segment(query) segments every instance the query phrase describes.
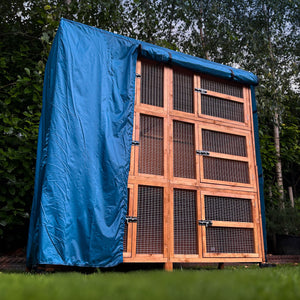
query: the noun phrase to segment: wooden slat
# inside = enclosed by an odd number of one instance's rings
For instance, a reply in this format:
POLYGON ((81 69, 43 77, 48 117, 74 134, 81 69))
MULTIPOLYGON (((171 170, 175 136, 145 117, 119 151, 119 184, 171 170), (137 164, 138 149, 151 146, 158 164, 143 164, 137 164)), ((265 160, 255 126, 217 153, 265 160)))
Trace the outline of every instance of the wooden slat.
MULTIPOLYGON (((201 256, 204 257, 206 252, 206 230, 204 226, 198 226, 200 227, 202 242, 202 249, 201 256)), ((205 212, 205 203, 204 198, 205 194, 201 192, 200 196, 201 210, 201 215, 199 220, 204 220, 206 219, 205 212)))
POLYGON ((145 104, 139 103, 141 104, 136 105, 135 110, 136 112, 151 115, 156 116, 163 117, 167 115, 167 113, 163 107, 161 107, 145 104))
MULTIPOLYGON (((250 184, 252 183, 241 183, 237 182, 223 181, 216 180, 210 179, 205 179, 203 175, 202 174, 201 176, 201 181, 204 183, 210 183, 216 185, 225 185, 235 187, 241 187, 245 186, 249 187, 253 187, 254 186, 250 184)), ((203 174, 203 172, 201 173, 203 174)))
MULTIPOLYGON (((203 245, 202 243, 203 239, 203 235, 202 228, 198 226, 197 234, 198 240, 198 257, 200 257, 200 259, 203 255, 203 245)), ((201 220, 203 218, 202 215, 202 208, 203 206, 201 198, 201 193, 198 189, 197 194, 197 220, 201 220)))
MULTIPOLYGON (((167 188, 168 192, 168 215, 165 217, 169 219, 166 223, 168 224, 168 235, 164 237, 167 239, 166 244, 168 248, 167 253, 168 264, 165 265, 166 268, 170 269, 170 261, 173 256, 174 248, 174 231, 173 208, 173 190, 171 187, 169 179, 173 176, 173 146, 172 135, 173 137, 172 121, 169 115, 169 111, 173 110, 173 70, 170 68, 166 68, 165 77, 166 81, 166 89, 167 93, 165 95, 165 101, 167 109, 166 124, 167 124, 166 129, 166 139, 167 147, 166 145, 167 151, 166 156, 168 180, 167 188)), ((173 269, 173 263, 172 266, 173 269)))
POLYGON ((129 177, 128 183, 143 185, 162 186, 166 185, 168 182, 169 181, 162 176, 158 176, 146 174, 145 175, 143 174, 145 176, 133 176, 129 177))
POLYGON ((201 110, 201 102, 199 102, 200 98, 200 93, 195 90, 200 88, 200 76, 198 75, 194 75, 194 99, 195 117, 197 118, 199 117, 201 110))
POLYGON ((206 124, 208 123, 201 121, 203 120, 199 120, 199 122, 201 129, 209 130, 224 133, 243 136, 250 138, 250 130, 247 128, 233 128, 227 124, 221 124, 223 125, 217 124, 206 124))
POLYGON ((258 225, 259 223, 259 219, 257 215, 257 206, 256 199, 257 198, 253 199, 251 205, 252 203, 252 213, 254 225, 254 241, 255 253, 259 253, 259 242, 260 244, 259 235, 258 225))
POLYGON ((214 196, 227 197, 237 198, 248 199, 253 199, 256 197, 256 193, 248 193, 250 192, 245 193, 244 191, 228 190, 223 190, 221 191, 217 189, 213 188, 204 188, 206 189, 201 189, 201 194, 204 195, 214 196))
POLYGON ((172 258, 172 262, 177 263, 255 263, 262 262, 262 258, 257 256, 237 257, 229 257, 221 256, 219 257, 210 257, 196 258, 176 257, 172 258))
POLYGON ((252 106, 250 106, 251 103, 249 97, 249 93, 250 89, 246 87, 243 87, 243 92, 245 104, 244 105, 244 111, 245 123, 248 128, 251 129, 251 120, 252 110, 252 106))
POLYGON ((170 246, 169 252, 170 256, 168 259, 170 260, 173 256, 174 258, 174 188, 170 186, 170 213, 169 217, 170 221, 170 234, 169 239, 170 237, 169 244, 169 248, 170 246))
MULTIPOLYGON (((257 227, 257 232, 256 241, 259 248, 258 250, 264 262, 266 259, 265 255, 264 242, 262 224, 261 206, 260 203, 259 185, 258 178, 258 171, 256 161, 255 143, 254 134, 254 130, 253 117, 252 113, 249 113, 250 119, 249 121, 252 135, 251 133, 252 150, 251 152, 253 160, 253 164, 255 180, 255 186, 257 191, 257 195, 255 203, 256 205, 257 223, 256 221, 257 227)), ((253 112, 252 111, 252 103, 251 92, 249 88, 246 95, 249 107, 249 111, 253 112)))
POLYGON ((221 158, 224 159, 237 161, 248 162, 250 161, 250 158, 246 157, 233 155, 227 154, 222 153, 214 152, 209 151, 209 157, 221 158))
MULTIPOLYGON (((129 223, 128 225, 127 242, 127 257, 131 257, 132 253, 132 241, 133 223, 129 223)), ((128 214, 129 216, 133 216, 134 215, 133 208, 134 204, 133 195, 133 186, 132 184, 128 184, 129 194, 128 210, 128 214)))
POLYGON ((245 100, 242 98, 237 97, 229 95, 216 92, 207 90, 207 93, 205 95, 216 97, 222 99, 233 101, 237 102, 244 103, 245 100))
MULTIPOLYGON (((202 136, 200 126, 199 124, 195 124, 195 150, 197 150, 202 149, 202 136)), ((199 185, 201 181, 200 175, 201 165, 200 166, 201 162, 200 155, 197 155, 195 152, 195 159, 196 177, 197 185, 199 185)))
POLYGON ((254 223, 238 222, 220 221, 218 221, 212 220, 212 226, 215 227, 224 227, 241 228, 254 228, 254 223))
MULTIPOLYGON (((136 255, 136 246, 137 228, 137 223, 132 223, 132 236, 131 251, 132 255, 130 255, 134 258, 136 255)), ((137 212, 138 194, 138 186, 136 183, 133 187, 133 208, 132 215, 133 217, 137 217, 137 212)))
MULTIPOLYGON (((134 148, 134 171, 133 175, 137 175, 138 174, 138 170, 139 152, 139 146, 133 146, 134 148)), ((139 141, 140 127, 140 114, 136 112, 135 119, 135 140, 138 141, 139 141)))
POLYGON ((160 257, 152 256, 150 256, 138 255, 133 258, 134 257, 124 257, 123 260, 124 263, 163 263, 167 262, 167 258, 164 258, 162 254, 160 257))
POLYGON ((205 257, 209 257, 214 258, 218 257, 231 258, 241 258, 241 262, 243 261, 242 258, 258 258, 259 256, 258 254, 254 253, 205 253, 205 257))
MULTIPOLYGON (((140 104, 141 88, 141 77, 136 77, 136 81, 135 82, 136 86, 135 103, 135 107, 139 105, 140 104)), ((141 74, 141 61, 139 60, 137 60, 136 69, 136 74, 141 74)))
POLYGON ((145 259, 145 261, 154 259, 166 261, 166 259, 163 254, 136 254, 137 261, 139 259, 145 259))
MULTIPOLYGON (((130 163, 130 167, 129 176, 135 175, 134 174, 135 162, 134 158, 135 156, 135 146, 132 145, 131 148, 130 163)), ((135 141, 135 134, 136 130, 135 129, 135 125, 136 113, 134 112, 133 129, 132 140, 135 141)))

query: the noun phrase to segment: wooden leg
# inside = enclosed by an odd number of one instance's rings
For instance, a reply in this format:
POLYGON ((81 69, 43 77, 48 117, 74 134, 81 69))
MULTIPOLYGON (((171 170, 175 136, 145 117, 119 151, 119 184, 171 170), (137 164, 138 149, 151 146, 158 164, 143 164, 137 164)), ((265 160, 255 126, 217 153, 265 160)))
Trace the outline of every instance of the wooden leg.
POLYGON ((224 269, 224 263, 219 263, 218 266, 219 271, 220 270, 224 269))
POLYGON ((165 271, 169 271, 169 272, 173 271, 173 263, 171 262, 166 262, 164 265, 164 269, 165 271))

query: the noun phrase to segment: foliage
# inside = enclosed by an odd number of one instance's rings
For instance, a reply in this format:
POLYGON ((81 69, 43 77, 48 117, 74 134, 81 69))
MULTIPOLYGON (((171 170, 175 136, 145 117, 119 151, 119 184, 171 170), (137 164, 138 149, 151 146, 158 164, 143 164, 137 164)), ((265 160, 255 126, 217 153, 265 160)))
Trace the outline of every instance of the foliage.
POLYGON ((276 234, 286 235, 290 235, 299 236, 300 234, 300 211, 291 207, 287 207, 283 210, 280 210, 276 207, 270 207, 272 208, 268 208, 267 215, 268 216, 267 221, 267 225, 268 233, 271 237, 272 236, 276 234))
POLYGON ((74 17, 91 25, 95 25, 96 20, 101 20, 102 28, 114 31, 120 29, 122 19, 117 15, 120 13, 118 1, 104 1, 100 4, 96 1, 74 1, 69 5, 64 1, 43 1, 25 2, 16 0, 10 3, 5 1, 0 4, 2 18, 0 24, 0 71, 1 75, 0 82, 0 132, 1 136, 0 143, 0 253, 26 244, 30 208, 33 196, 34 174, 38 128, 42 102, 42 90, 45 65, 59 21, 62 16, 74 17))
MULTIPOLYGON (((33 191, 36 145, 41 107, 43 75, 47 57, 61 17, 67 18, 114 32, 219 62, 241 67, 253 72, 259 76, 260 84, 257 90, 257 97, 259 114, 261 147, 265 182, 265 196, 269 224, 277 223, 272 211, 277 209, 280 196, 276 178, 276 163, 279 159, 276 155, 273 131, 274 126, 279 125, 284 187, 292 186, 295 198, 300 198, 300 103, 299 96, 300 85, 299 71, 300 41, 299 0, 221 0, 217 1, 201 0, 169 0, 165 1, 143 0, 42 0, 30 1, 14 0, 0 2, 0 75, 0 185, 0 252, 26 243, 28 221, 33 191), (274 122, 274 111, 279 112, 279 120, 274 122)), ((271 226, 269 231, 282 230, 271 226)))

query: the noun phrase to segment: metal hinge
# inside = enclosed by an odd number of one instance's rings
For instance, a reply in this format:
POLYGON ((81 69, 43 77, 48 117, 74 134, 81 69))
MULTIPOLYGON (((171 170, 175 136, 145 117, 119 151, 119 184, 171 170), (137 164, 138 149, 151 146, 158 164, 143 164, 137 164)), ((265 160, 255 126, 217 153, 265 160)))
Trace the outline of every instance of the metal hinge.
POLYGON ((199 150, 196 150, 196 154, 205 156, 209 156, 211 154, 207 151, 199 150))
POLYGON ((202 94, 207 94, 207 90, 199 88, 195 88, 195 89, 196 92, 200 92, 202 94))
POLYGON ((127 225, 129 223, 133 223, 137 222, 137 217, 133 217, 127 216, 126 219, 127 225))
POLYGON ((212 226, 212 221, 208 220, 199 220, 198 223, 198 225, 205 226, 205 227, 212 226))
POLYGON ((132 145, 136 145, 134 146, 140 145, 140 142, 138 141, 132 141, 132 145))
POLYGON ((138 78, 141 78, 141 74, 136 73, 136 77, 138 78))

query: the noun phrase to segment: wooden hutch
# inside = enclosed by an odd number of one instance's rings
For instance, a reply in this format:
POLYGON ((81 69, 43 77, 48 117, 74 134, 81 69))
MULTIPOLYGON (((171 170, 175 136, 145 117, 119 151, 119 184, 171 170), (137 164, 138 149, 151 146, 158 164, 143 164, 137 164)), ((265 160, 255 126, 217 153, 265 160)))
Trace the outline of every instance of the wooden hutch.
POLYGON ((139 59, 137 63, 134 123, 130 173, 128 183, 128 208, 124 239, 124 262, 149 262, 164 263, 167 270, 172 270, 174 263, 215 263, 238 262, 262 262, 264 258, 264 251, 253 128, 250 90, 248 86, 194 72, 181 68, 173 67, 145 59, 139 59))

